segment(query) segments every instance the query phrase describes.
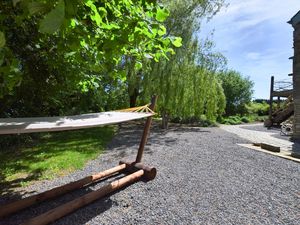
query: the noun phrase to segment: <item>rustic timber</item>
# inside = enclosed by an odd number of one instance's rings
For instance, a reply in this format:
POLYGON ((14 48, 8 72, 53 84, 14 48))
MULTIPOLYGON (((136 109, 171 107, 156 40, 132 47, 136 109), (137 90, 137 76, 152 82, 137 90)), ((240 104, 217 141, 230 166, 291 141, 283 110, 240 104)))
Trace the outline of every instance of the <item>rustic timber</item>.
POLYGON ((293 90, 292 89, 290 90, 277 91, 273 91, 272 93, 272 97, 288 97, 292 95, 293 94, 293 90))
POLYGON ((78 209, 95 201, 100 198, 124 187, 140 179, 144 174, 144 170, 138 170, 138 171, 106 185, 99 189, 91 192, 85 195, 74 200, 57 207, 32 219, 22 224, 23 225, 45 225, 51 223, 68 214, 69 214, 78 209))
POLYGON ((34 204, 42 202, 46 200, 54 198, 62 195, 68 192, 81 188, 86 185, 90 184, 101 179, 102 178, 112 175, 118 172, 122 171, 126 168, 126 164, 121 164, 117 166, 94 175, 88 176, 84 178, 52 189, 23 199, 19 200, 3 206, 1 206, 0 211, 0 218, 11 214, 17 212, 30 206, 34 204))
POLYGON ((269 105, 270 103, 269 110, 269 120, 272 121, 272 111, 273 105, 272 107, 273 103, 273 96, 272 94, 274 90, 274 76, 271 76, 271 80, 270 91, 270 101, 269 105))
POLYGON ((263 149, 268 150, 274 152, 280 152, 280 147, 271 145, 269 144, 264 143, 260 143, 260 147, 263 149))
MULTIPOLYGON (((148 135, 150 128, 152 120, 152 116, 150 117, 148 117, 144 127, 143 135, 142 136, 138 151, 136 158, 136 163, 141 162, 143 155, 145 145, 147 141, 148 135)), ((151 101, 151 105, 149 107, 153 112, 154 110, 157 99, 157 96, 153 95, 151 101)))
POLYGON ((122 160, 118 163, 122 165, 125 164, 126 164, 126 170, 129 172, 134 172, 138 170, 142 169, 144 170, 144 174, 143 178, 147 181, 153 180, 156 176, 157 172, 156 168, 147 166, 141 163, 132 162, 123 160, 122 160))

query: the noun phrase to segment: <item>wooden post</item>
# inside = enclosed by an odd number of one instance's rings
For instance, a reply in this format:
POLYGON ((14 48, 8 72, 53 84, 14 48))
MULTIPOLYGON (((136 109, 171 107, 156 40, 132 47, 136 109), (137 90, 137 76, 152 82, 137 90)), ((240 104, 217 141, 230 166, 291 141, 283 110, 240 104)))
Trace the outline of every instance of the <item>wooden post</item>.
MULTIPOLYGON (((148 117, 146 122, 144 128, 143 134, 141 140, 135 162, 137 163, 141 162, 143 155, 145 145, 147 141, 148 135, 150 128, 152 120, 152 116, 150 117, 148 117)), ((151 104, 149 108, 152 110, 154 110, 157 98, 158 97, 154 95, 151 100, 151 104)))
POLYGON ((11 203, 0 207, 0 218, 16 212, 20 210, 28 207, 36 203, 38 203, 52 198, 57 197, 66 193, 80 188, 86 185, 113 174, 121 171, 125 169, 127 165, 125 164, 120 164, 120 165, 94 175, 90 176, 84 178, 52 189, 45 192, 40 193, 11 203))
POLYGON ((67 203, 57 207, 30 220, 21 225, 45 225, 55 221, 60 218, 86 205, 91 203, 100 198, 129 184, 134 182, 141 178, 144 174, 144 170, 138 170, 138 171, 122 178, 104 186, 96 191, 93 191, 85 195, 67 203))
POLYGON ((270 91, 270 101, 269 105, 270 103, 269 112, 269 118, 272 124, 272 109, 273 99, 274 83, 274 76, 271 76, 271 80, 270 91))

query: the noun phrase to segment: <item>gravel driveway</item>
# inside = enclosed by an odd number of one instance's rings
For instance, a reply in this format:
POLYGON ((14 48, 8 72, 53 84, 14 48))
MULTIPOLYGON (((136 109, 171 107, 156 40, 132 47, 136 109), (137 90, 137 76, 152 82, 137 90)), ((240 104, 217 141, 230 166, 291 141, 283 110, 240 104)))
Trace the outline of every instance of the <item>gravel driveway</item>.
MULTIPOLYGON (((149 139, 144 158, 146 163, 158 169, 158 174, 156 179, 147 183, 138 182, 118 192, 81 209, 57 221, 55 225, 69 224, 76 225, 87 224, 91 225, 106 224, 206 224, 300 224, 300 164, 267 154, 238 146, 236 143, 250 143, 236 135, 225 131, 219 128, 201 128, 177 127, 164 132, 154 128, 149 139)), ((37 184, 26 189, 28 195, 32 191, 43 191, 60 184, 72 181, 116 165, 119 159, 124 157, 134 159, 143 127, 128 127, 122 129, 109 146, 106 153, 90 163, 82 170, 65 177, 37 184)), ((54 200, 33 207, 0 222, 1 225, 18 224, 23 221, 99 187, 104 183, 98 183, 54 200)), ((6 199, 2 197, 2 204, 6 199)))

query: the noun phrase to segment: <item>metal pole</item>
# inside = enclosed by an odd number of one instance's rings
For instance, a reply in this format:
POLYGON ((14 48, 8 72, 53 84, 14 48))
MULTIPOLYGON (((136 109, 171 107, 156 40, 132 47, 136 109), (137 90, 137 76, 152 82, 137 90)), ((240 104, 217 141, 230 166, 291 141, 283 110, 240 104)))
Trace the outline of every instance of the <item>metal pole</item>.
MULTIPOLYGON (((141 162, 143 155, 145 145, 147 141, 148 135, 150 128, 152 120, 152 116, 150 117, 148 117, 146 122, 144 128, 143 134, 141 140, 135 162, 137 163, 141 162)), ((151 100, 151 104, 149 108, 152 110, 154 110, 157 98, 157 97, 158 96, 154 95, 151 100)))

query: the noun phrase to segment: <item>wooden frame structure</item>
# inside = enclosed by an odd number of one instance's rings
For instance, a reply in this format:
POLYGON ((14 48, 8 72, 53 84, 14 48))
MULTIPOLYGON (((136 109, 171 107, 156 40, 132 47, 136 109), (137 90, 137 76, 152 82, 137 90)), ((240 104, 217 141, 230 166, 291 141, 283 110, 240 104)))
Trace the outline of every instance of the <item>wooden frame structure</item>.
POLYGON ((275 82, 274 80, 274 76, 271 76, 270 89, 269 110, 269 114, 268 119, 264 120, 264 125, 267 127, 271 127, 275 125, 279 126, 279 125, 293 115, 294 111, 293 103, 293 99, 292 97, 293 93, 292 82, 280 81, 275 82), (274 99, 272 98, 277 98, 277 108, 275 111, 273 108, 274 99), (285 107, 280 107, 280 103, 283 102, 281 98, 287 98, 284 102, 285 107), (281 85, 281 87, 276 87, 276 85, 274 84, 281 85))
MULTIPOLYGON (((128 174, 124 177, 104 186, 97 190, 91 192, 55 208, 46 212, 23 223, 23 225, 44 225, 53 222, 66 215, 71 213, 76 210, 97 200, 106 195, 122 188, 143 178, 145 181, 153 180, 156 175, 156 169, 145 165, 141 163, 151 124, 152 120, 152 116, 149 116, 146 121, 139 147, 135 161, 130 162, 126 161, 120 161, 118 166, 112 168, 104 171, 58 187, 52 189, 35 195, 30 196, 8 204, 0 206, 0 218, 3 217, 8 216, 30 206, 62 195, 66 193, 83 187, 97 181, 115 174, 124 172, 128 174)), ((157 97, 153 95, 149 109, 153 112, 156 103, 157 97)))

